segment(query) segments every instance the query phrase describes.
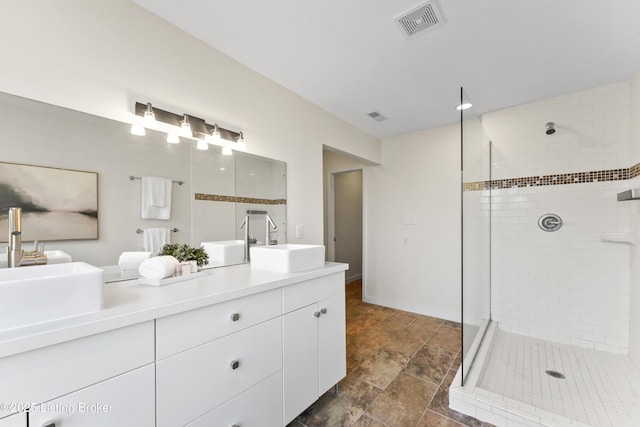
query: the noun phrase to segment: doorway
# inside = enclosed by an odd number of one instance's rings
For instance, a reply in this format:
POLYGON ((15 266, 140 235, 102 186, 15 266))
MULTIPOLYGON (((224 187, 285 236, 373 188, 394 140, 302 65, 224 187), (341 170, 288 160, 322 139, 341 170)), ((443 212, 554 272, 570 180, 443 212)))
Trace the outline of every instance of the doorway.
POLYGON ((329 216, 328 257, 330 261, 349 263, 349 268, 344 275, 347 283, 362 279, 363 231, 363 186, 362 169, 347 171, 331 173, 330 201, 329 216))

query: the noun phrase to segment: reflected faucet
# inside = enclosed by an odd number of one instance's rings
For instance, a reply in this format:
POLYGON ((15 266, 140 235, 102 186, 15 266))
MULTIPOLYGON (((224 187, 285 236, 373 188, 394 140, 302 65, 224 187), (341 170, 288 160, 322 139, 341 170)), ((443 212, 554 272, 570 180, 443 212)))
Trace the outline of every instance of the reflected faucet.
POLYGON ((39 250, 37 240, 34 241, 34 250, 25 253, 22 249, 21 207, 11 207, 9 210, 8 222, 9 234, 9 245, 7 249, 7 266, 10 268, 31 265, 47 264, 47 257, 44 253, 44 243, 39 250))
POLYGON ((257 240, 249 230, 249 215, 246 215, 243 221, 240 226, 240 228, 245 230, 244 235, 244 246, 245 251, 244 258, 245 262, 250 262, 250 245, 253 244, 255 245, 257 242, 257 240))
POLYGON ((267 213, 266 215, 266 220, 265 241, 266 239, 265 245, 275 245, 278 243, 277 240, 272 240, 271 237, 271 227, 273 230, 277 230, 277 227, 271 218, 267 213))

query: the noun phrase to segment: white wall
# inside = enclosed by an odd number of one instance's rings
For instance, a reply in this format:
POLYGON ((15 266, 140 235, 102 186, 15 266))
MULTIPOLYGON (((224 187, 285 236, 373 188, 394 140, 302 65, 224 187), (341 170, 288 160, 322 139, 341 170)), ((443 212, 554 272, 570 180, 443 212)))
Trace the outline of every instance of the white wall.
MULTIPOLYGON (((629 212, 634 202, 617 202, 616 194, 628 187, 629 181, 626 180, 512 188, 493 191, 492 252, 492 315, 503 329, 531 336, 624 354, 628 351, 629 309, 629 276, 630 244, 603 242, 607 236, 630 235, 629 212), (548 233, 538 229, 537 218, 546 213, 555 213, 562 217, 564 224, 560 231, 548 233)), ((483 118, 483 124, 493 144, 493 179, 502 179, 603 170, 629 167, 629 82, 622 82, 486 114, 483 118), (545 124, 548 120, 555 122, 557 131, 554 135, 545 135, 545 124)))
MULTIPOLYGON (((636 366, 640 368, 640 250, 637 248, 640 243, 640 202, 636 201, 630 201, 630 228, 633 236, 636 238, 637 244, 631 247, 630 297, 630 307, 635 309, 630 310, 629 352, 632 360, 636 366)), ((640 72, 638 72, 631 81, 630 86, 630 165, 634 165, 640 163, 640 72)), ((640 189, 640 177, 636 177, 630 181, 629 188, 640 189)))
POLYGON ((367 284, 364 297, 365 301, 456 321, 460 320, 460 156, 459 125, 451 125, 384 140, 382 144, 383 165, 367 168, 365 181, 367 198, 365 202, 366 217, 367 253, 364 277, 367 284), (403 218, 406 214, 416 216, 416 225, 403 225, 403 218))
POLYGON ((0 67, 0 91, 6 92, 121 121, 134 121, 133 106, 136 101, 151 102, 160 108, 179 113, 188 113, 231 129, 244 131, 249 152, 287 162, 288 178, 287 199, 288 234, 293 237, 296 224, 305 225, 305 238, 300 242, 319 243, 323 241, 322 194, 322 147, 324 143, 373 162, 380 162, 380 146, 378 140, 348 125, 325 111, 213 49, 127 0, 91 1, 74 0, 11 2, 4 0, 1 5, 4 12, 0 16, 0 48, 5 66, 0 67))

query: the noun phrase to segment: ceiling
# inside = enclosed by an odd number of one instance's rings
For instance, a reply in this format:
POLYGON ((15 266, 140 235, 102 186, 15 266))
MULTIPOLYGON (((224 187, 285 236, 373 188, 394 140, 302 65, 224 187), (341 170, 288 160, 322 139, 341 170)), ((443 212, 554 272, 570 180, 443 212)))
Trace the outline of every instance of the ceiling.
POLYGON ((384 138, 455 122, 459 117, 457 110, 462 86, 479 114, 575 91, 629 79, 640 69, 640 0, 481 0, 436 0, 446 23, 422 32, 410 40, 402 34, 394 18, 428 0, 132 0, 138 4, 235 59, 371 135, 384 138), (389 119, 378 123, 367 115, 375 110, 389 119))

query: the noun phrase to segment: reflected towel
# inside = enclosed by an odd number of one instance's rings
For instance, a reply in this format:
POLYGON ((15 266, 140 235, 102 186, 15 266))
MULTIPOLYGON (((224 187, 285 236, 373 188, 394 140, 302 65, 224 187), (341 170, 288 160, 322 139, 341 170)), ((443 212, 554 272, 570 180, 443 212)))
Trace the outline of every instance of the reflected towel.
POLYGON ((137 270, 142 262, 150 258, 152 252, 123 252, 120 256, 118 261, 118 265, 122 271, 133 270, 137 270))
POLYGON ((152 257, 142 262, 138 270, 141 276, 147 279, 155 280, 159 280, 173 276, 175 274, 176 268, 180 263, 172 256, 166 255, 164 256, 152 257))
POLYGON ((162 219, 166 220, 170 219, 171 210, 172 180, 167 178, 143 176, 141 190, 141 217, 144 219, 162 219))
POLYGON ((164 245, 170 243, 170 234, 171 232, 169 228, 147 228, 143 230, 143 245, 144 251, 150 252, 153 254, 159 253, 164 245))

